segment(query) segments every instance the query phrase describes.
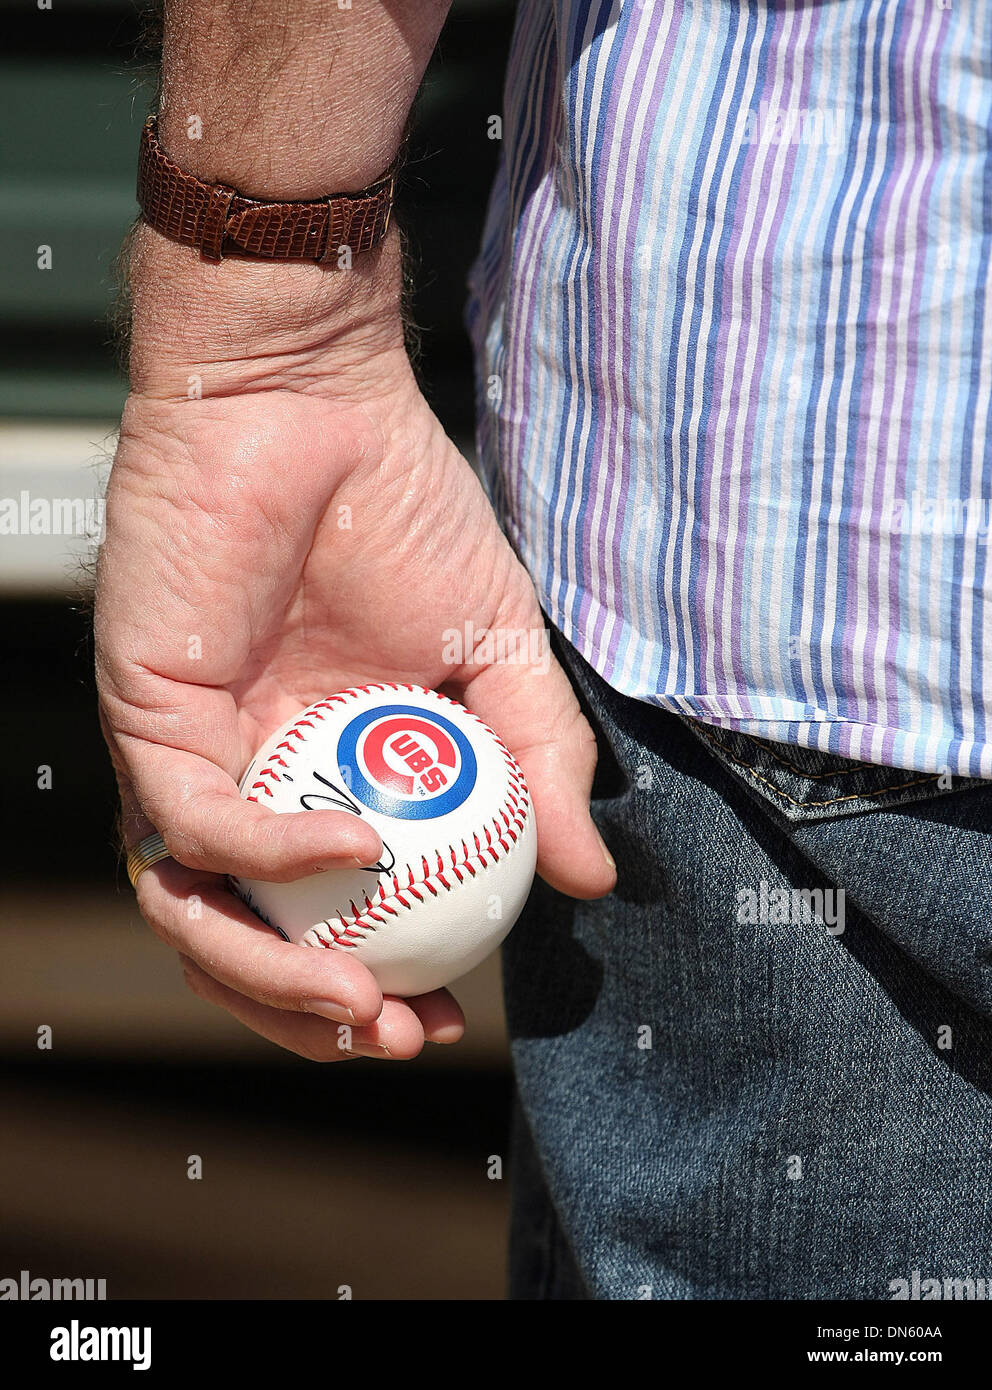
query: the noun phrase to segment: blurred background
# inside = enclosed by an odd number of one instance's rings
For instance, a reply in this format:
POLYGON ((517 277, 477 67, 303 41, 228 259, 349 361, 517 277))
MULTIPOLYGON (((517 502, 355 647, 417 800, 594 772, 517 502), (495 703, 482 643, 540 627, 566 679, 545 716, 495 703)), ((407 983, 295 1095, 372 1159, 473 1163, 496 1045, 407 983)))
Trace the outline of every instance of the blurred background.
MULTIPOLYGON (((147 18, 128 0, 59 0, 48 10, 31 0, 0 0, 7 42, 0 63, 0 313, 0 507, 0 598, 5 636, 6 906, 0 925, 0 1044, 5 1137, 0 1153, 0 1276, 105 1277, 110 1298, 337 1298, 343 1284, 358 1298, 502 1298, 506 1183, 489 1178, 489 1156, 507 1153, 510 1086, 496 962, 486 964, 457 989, 470 1023, 463 1044, 431 1049, 415 1063, 314 1066, 279 1051, 186 992, 177 960, 142 923, 114 843, 115 791, 96 720, 87 586, 95 511, 109 464, 126 384, 117 366, 112 327, 117 249, 136 213, 133 189, 138 136, 154 92, 154 72, 139 44, 147 18), (43 533, 46 499, 74 499, 71 534, 43 533), (186 1177, 191 1154, 202 1157, 202 1181, 186 1177), (38 1050, 38 1029, 52 1029, 52 1049, 38 1050)), ((419 103, 419 122, 399 205, 415 249, 424 387, 449 434, 472 456, 473 371, 462 319, 466 271, 478 242, 499 145, 486 137, 488 118, 501 110, 502 78, 513 15, 513 0, 456 0, 419 103)))

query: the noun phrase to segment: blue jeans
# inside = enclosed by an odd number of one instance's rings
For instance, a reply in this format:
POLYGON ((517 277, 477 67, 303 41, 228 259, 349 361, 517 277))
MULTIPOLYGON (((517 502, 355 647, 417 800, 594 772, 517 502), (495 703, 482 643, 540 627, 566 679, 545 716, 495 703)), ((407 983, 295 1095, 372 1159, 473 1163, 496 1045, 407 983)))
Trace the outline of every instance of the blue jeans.
POLYGON ((883 1299, 992 1296, 992 784, 862 764, 693 722, 618 695, 556 634, 556 646, 601 741, 592 811, 618 865, 618 887, 605 901, 578 903, 540 883, 504 948, 505 992, 518 1092, 512 1167, 511 1297, 521 1299, 883 1299))

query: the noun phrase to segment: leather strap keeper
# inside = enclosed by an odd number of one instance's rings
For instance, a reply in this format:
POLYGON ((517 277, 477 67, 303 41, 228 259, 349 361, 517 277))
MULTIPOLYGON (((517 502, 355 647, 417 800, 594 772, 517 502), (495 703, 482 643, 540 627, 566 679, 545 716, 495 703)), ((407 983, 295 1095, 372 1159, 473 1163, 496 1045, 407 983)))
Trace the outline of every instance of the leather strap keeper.
POLYGON ((145 221, 168 238, 198 249, 206 260, 218 261, 229 255, 280 261, 309 261, 335 265, 341 248, 348 245, 353 255, 371 249, 387 234, 391 213, 398 158, 380 179, 359 192, 335 194, 313 202, 267 201, 250 198, 225 185, 205 183, 183 170, 163 152, 156 136, 156 117, 148 117, 142 132, 139 155, 137 197, 145 221))

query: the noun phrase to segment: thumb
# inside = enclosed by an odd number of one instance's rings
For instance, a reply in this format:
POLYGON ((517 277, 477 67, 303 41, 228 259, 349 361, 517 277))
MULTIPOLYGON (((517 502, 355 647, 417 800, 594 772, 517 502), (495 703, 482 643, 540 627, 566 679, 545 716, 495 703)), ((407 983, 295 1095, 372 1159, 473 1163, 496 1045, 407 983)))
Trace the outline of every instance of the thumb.
POLYGON ((554 888, 575 898, 596 898, 609 893, 616 883, 615 865, 590 815, 590 794, 597 758, 595 734, 583 715, 567 675, 548 650, 543 624, 540 631, 546 662, 498 662, 474 670, 460 691, 463 702, 502 738, 523 769, 533 801, 538 839, 537 873, 554 888))

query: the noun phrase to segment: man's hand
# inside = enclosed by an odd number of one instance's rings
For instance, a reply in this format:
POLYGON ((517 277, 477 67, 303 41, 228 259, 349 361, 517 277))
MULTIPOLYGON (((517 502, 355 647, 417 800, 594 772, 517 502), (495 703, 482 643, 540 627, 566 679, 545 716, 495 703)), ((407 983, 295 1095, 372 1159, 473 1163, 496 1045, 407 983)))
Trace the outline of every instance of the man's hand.
POLYGON ((373 864, 382 848, 374 830, 351 815, 328 811, 278 815, 240 798, 235 782, 264 738, 299 708, 336 690, 377 680, 407 681, 453 694, 494 727, 520 761, 531 786, 539 834, 539 873, 568 894, 591 897, 610 890, 614 873, 587 811, 596 744, 557 663, 516 664, 451 652, 445 630, 541 635, 544 629, 531 582, 506 541, 473 471, 446 435, 419 391, 390 311, 347 333, 315 330, 305 349, 296 338, 242 360, 201 364, 204 398, 186 398, 186 371, 138 368, 139 389, 129 398, 107 500, 107 533, 98 574, 97 649, 103 723, 120 781, 128 844, 157 828, 173 856, 139 878, 138 903, 154 930, 184 956, 190 986, 269 1038, 308 1057, 417 1054, 424 1040, 454 1041, 463 1031, 461 1011, 446 990, 411 1001, 382 1000, 373 976, 353 956, 305 950, 278 939, 227 891, 223 874, 287 881, 340 864, 373 864), (353 1025, 349 1042, 328 1019, 353 1025))

